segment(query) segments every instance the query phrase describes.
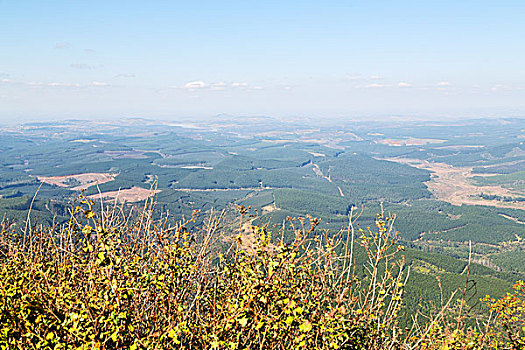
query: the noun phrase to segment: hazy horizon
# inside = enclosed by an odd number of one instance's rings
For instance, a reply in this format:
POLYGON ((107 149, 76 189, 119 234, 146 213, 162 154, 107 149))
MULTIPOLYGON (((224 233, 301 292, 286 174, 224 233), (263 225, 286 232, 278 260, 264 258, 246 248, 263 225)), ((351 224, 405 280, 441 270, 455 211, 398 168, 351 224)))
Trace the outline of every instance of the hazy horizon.
POLYGON ((375 1, 371 2, 311 1, 266 2, 244 1, 151 2, 127 1, 72 3, 57 1, 35 3, 0 0, 0 37, 0 124, 75 118, 93 119, 137 117, 166 120, 205 119, 224 114, 239 116, 265 115, 287 118, 374 120, 387 118, 446 119, 486 117, 525 117, 525 46, 519 44, 525 34, 525 3, 518 1, 445 1, 428 3, 375 1))

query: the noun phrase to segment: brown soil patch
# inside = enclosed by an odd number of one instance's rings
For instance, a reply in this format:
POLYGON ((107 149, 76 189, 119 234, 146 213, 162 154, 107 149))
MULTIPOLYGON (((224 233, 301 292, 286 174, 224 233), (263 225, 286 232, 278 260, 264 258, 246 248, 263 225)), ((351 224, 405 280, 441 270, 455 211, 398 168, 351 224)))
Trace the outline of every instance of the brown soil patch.
POLYGON ((464 204, 473 205, 482 205, 506 208, 525 209, 525 203, 521 202, 515 203, 505 203, 495 200, 487 200, 478 196, 481 192, 488 195, 507 196, 512 196, 513 192, 508 189, 501 186, 475 186, 471 180, 472 176, 479 176, 479 174, 472 174, 472 167, 454 167, 448 164, 442 163, 433 163, 417 159, 397 158, 388 158, 387 160, 409 165, 418 168, 432 171, 431 180, 426 182, 428 189, 437 199, 445 201, 455 205, 460 205, 464 204))
POLYGON ((41 176, 37 176, 38 180, 45 183, 78 191, 98 184, 102 184, 108 182, 113 181, 118 174, 102 173, 85 173, 81 174, 62 176, 55 176, 49 177, 41 176))
POLYGON ((134 186, 129 189, 123 189, 118 191, 114 191, 106 192, 89 196, 89 198, 94 200, 101 199, 112 199, 118 202, 136 202, 141 201, 153 196, 162 191, 160 190, 145 189, 143 188, 134 186))
POLYGON ((275 203, 271 203, 273 204, 270 204, 261 208, 262 209, 262 213, 263 215, 267 213, 273 212, 278 210, 280 209, 276 207, 275 203))

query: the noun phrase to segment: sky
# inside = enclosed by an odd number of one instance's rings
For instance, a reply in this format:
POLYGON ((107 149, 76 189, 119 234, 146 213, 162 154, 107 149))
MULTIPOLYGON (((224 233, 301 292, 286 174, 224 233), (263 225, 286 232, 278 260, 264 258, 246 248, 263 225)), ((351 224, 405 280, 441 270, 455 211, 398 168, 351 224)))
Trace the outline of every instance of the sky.
POLYGON ((0 122, 73 118, 96 118, 143 117, 163 119, 204 118, 220 114, 243 115, 270 115, 282 117, 365 118, 372 116, 472 117, 481 116, 525 116, 525 1, 441 0, 396 1, 356 0, 336 1, 280 0, 206 1, 34 0, 0 0, 0 122))

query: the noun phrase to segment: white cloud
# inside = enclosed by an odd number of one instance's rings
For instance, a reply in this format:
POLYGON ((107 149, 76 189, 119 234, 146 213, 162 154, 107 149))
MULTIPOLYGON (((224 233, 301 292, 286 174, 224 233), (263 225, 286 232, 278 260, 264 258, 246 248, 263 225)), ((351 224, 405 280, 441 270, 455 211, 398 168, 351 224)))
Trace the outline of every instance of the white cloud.
POLYGON ((214 83, 210 84, 210 89, 215 90, 225 90, 228 84, 224 82, 216 82, 218 83, 214 83))
POLYGON ((71 47, 70 43, 66 42, 60 42, 55 45, 55 49, 67 49, 71 47))
POLYGON ((490 89, 493 91, 520 91, 525 89, 524 87, 520 87, 512 86, 501 84, 496 84, 490 89))
POLYGON ((345 80, 354 81, 364 79, 362 78, 364 77, 359 74, 355 74, 353 75, 349 75, 345 77, 345 80))
POLYGON ((82 87, 82 85, 77 83, 64 83, 56 82, 53 82, 45 84, 45 86, 54 87, 73 87, 77 88, 78 87, 82 87))
POLYGON ((391 86, 387 84, 383 84, 373 83, 371 84, 369 84, 364 87, 367 88, 382 88, 389 87, 391 86))
MULTIPOLYGON (((198 81, 194 81, 186 83, 182 88, 189 91, 204 90, 221 91, 229 89, 249 89, 251 88, 249 84, 245 82, 224 82, 224 81, 209 83, 199 80, 198 81)), ((179 88, 181 87, 174 86, 171 88, 179 88)))
POLYGON ((409 88, 413 87, 413 85, 409 83, 405 82, 399 82, 398 85, 398 87, 403 88, 409 88))
POLYGON ((82 85, 77 83, 73 83, 53 82, 48 82, 32 81, 28 81, 30 82, 26 82, 18 83, 18 84, 27 86, 32 87, 71 87, 78 88, 82 87, 82 85))
POLYGON ((121 73, 123 74, 118 74, 114 77, 119 78, 135 78, 136 76, 135 74, 129 73, 121 73))
POLYGON ((93 81, 88 84, 73 83, 63 82, 55 82, 33 81, 16 81, 9 79, 1 79, 0 84, 8 84, 16 86, 24 86, 30 88, 78 88, 101 87, 107 87, 112 85, 106 82, 97 81, 93 81))
POLYGON ((196 89, 200 89, 204 88, 208 86, 205 82, 201 81, 193 81, 185 84, 183 88, 191 91, 196 89))
POLYGON ((452 85, 449 83, 451 82, 446 81, 442 81, 438 83, 437 82, 437 86, 443 87, 452 85))
POLYGON ((379 75, 372 75, 371 74, 370 79, 375 80, 383 79, 383 77, 379 75))
POLYGON ((98 67, 96 66, 92 66, 87 64, 79 63, 72 63, 74 64, 70 64, 71 69, 72 68, 79 69, 94 69, 98 67))
POLYGON ((91 84, 92 86, 103 87, 109 86, 110 84, 106 82, 94 81, 91 84))

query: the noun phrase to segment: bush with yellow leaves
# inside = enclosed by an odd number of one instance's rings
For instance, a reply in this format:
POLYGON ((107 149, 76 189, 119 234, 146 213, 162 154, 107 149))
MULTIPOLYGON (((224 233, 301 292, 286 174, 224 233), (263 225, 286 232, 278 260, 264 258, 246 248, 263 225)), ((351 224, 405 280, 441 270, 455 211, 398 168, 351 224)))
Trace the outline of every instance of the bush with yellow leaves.
POLYGON ((197 224, 197 212, 187 220, 170 226, 167 216, 153 220, 153 204, 133 219, 117 207, 94 212, 92 201, 81 196, 67 224, 60 227, 28 227, 22 232, 3 227, 0 237, 0 345, 3 349, 380 349, 437 349, 448 344, 473 344, 478 349, 484 338, 472 332, 434 322, 423 327, 414 327, 406 335, 397 324, 408 272, 398 254, 403 247, 397 245, 397 235, 393 228, 393 219, 380 214, 376 221, 377 231, 354 229, 355 218, 351 214, 348 230, 332 235, 314 233, 319 220, 312 218, 290 218, 280 230, 273 233, 265 226, 253 227, 246 233, 223 213, 209 214, 197 224), (367 255, 366 276, 358 280, 354 272, 354 242, 362 246, 367 255), (243 236, 250 235, 251 246, 242 243, 243 236), (285 241, 284 232, 291 233, 294 239, 285 241))

